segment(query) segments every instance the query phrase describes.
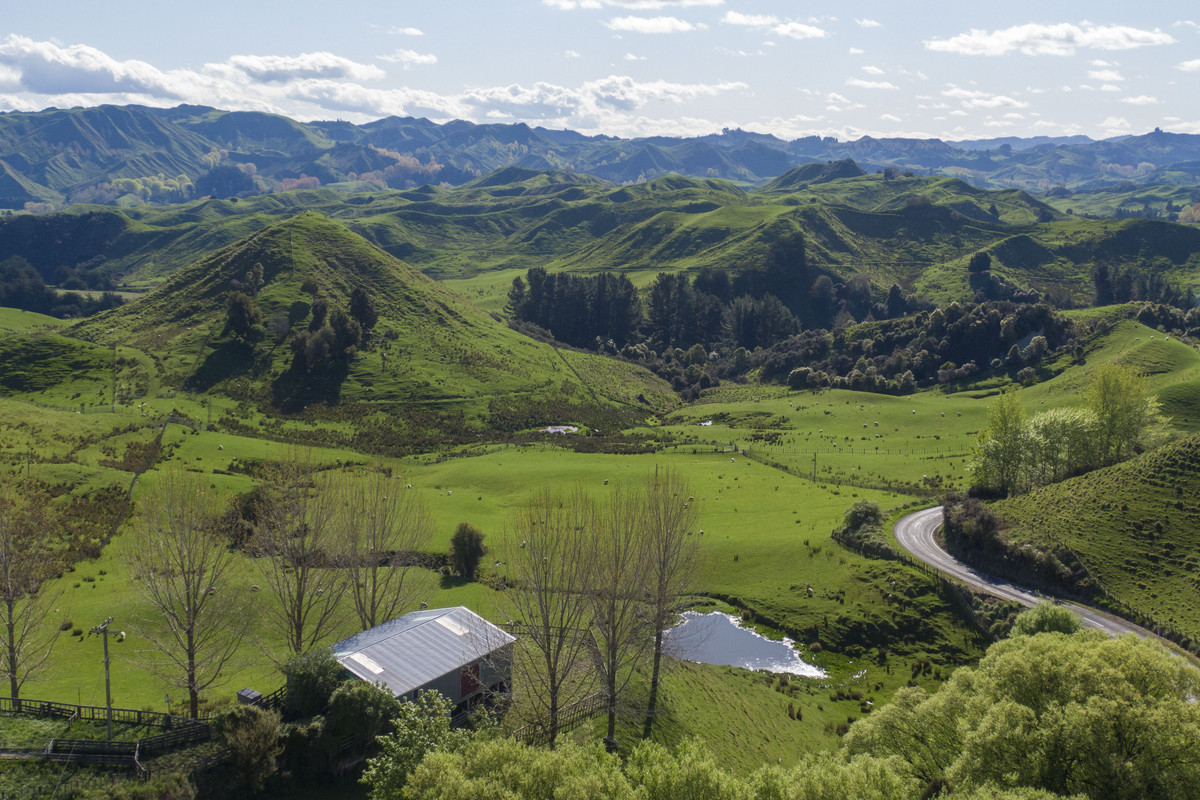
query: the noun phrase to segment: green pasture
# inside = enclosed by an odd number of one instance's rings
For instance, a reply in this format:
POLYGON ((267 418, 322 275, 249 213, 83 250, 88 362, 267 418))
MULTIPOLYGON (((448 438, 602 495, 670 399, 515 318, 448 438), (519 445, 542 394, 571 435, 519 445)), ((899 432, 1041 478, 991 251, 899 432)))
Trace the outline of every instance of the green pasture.
MULTIPOLYGON (((483 455, 442 460, 417 458, 388 462, 429 508, 437 529, 430 550, 445 550, 454 527, 465 520, 483 529, 490 549, 482 574, 504 574, 507 560, 506 534, 514 511, 537 491, 583 488, 598 499, 622 484, 637 485, 654 467, 677 469, 691 484, 699 514, 697 532, 706 563, 697 589, 728 596, 787 629, 810 631, 814 641, 801 641, 802 648, 823 640, 828 647, 875 629, 897 632, 896 650, 960 661, 976 646, 919 576, 871 562, 832 544, 828 535, 855 497, 873 497, 889 508, 901 500, 881 493, 844 493, 820 488, 740 456, 726 454, 619 456, 579 454, 548 444, 544 447, 496 448, 483 455), (880 609, 880 599, 897 578, 913 598, 907 608, 880 609), (940 641, 947 638, 962 643, 947 647, 940 641)), ((113 615, 113 629, 128 632, 125 642, 111 642, 114 704, 125 707, 165 709, 165 697, 174 690, 155 672, 155 652, 137 633, 137 620, 150 609, 128 577, 126 558, 133 541, 127 530, 117 535, 98 559, 81 562, 47 588, 56 597, 50 625, 70 625, 58 638, 52 671, 25 688, 24 695, 91 704, 103 702, 103 680, 97 638, 74 635, 113 615)), ((227 492, 242 492, 250 486, 245 476, 224 474, 235 459, 280 457, 285 445, 170 425, 164 438, 171 461, 210 476, 215 487, 227 492)), ((249 558, 240 564, 233 591, 243 592, 255 623, 222 687, 208 693, 208 701, 227 699, 243 685, 270 692, 280 682, 271 658, 284 658, 279 638, 254 611, 269 598, 249 588, 261 580, 249 558)), ((494 619, 508 619, 502 599, 482 584, 429 573, 425 598, 433 606, 465 604, 494 619)), ((809 652, 807 657, 827 666, 839 681, 870 666, 861 647, 855 657, 842 652, 809 652)), ((329 463, 364 460, 347 451, 313 451, 313 459, 329 463)), ((137 498, 145 498, 159 476, 152 470, 139 481, 137 498)), ((680 710, 682 730, 701 730, 704 726, 680 710)), ((355 631, 349 622, 330 641, 355 631)), ((904 681, 885 681, 887 695, 904 681)), ((689 693, 680 687, 681 704, 689 693)))
POLYGON ((30 311, 6 307, 0 307, 0 329, 19 331, 55 330, 70 325, 70 320, 64 320, 30 311))

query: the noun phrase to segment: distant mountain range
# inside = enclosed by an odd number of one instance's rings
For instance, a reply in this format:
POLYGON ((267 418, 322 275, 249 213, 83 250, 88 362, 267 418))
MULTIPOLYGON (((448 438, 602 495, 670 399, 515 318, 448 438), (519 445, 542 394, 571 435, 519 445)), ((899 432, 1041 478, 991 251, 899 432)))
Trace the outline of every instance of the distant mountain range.
POLYGON ((281 116, 183 105, 165 110, 131 105, 0 113, 0 209, 22 209, 29 203, 56 206, 81 202, 122 205, 171 203, 206 196, 230 197, 322 185, 354 190, 380 188, 410 189, 428 184, 460 185, 505 167, 582 173, 620 185, 671 174, 731 180, 747 186, 762 185, 797 166, 851 160, 868 173, 892 168, 916 175, 950 175, 982 188, 1018 188, 1043 193, 1062 187, 1075 192, 1145 185, 1197 186, 1200 182, 1200 135, 1160 132, 1096 141, 1081 136, 996 139, 952 142, 930 139, 864 137, 850 143, 817 136, 786 140, 736 129, 697 138, 658 137, 623 139, 513 124, 435 123, 425 119, 390 117, 361 125, 335 121, 301 123, 281 116))

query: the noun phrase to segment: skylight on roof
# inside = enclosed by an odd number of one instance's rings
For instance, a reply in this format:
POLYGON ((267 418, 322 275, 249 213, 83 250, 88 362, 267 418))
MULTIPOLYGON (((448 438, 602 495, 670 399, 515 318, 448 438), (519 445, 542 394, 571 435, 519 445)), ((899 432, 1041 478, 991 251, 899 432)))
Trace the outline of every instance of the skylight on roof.
POLYGON ((378 674, 382 673, 384 669, 381 665, 363 653, 354 653, 349 656, 349 659, 353 660, 373 673, 378 674))

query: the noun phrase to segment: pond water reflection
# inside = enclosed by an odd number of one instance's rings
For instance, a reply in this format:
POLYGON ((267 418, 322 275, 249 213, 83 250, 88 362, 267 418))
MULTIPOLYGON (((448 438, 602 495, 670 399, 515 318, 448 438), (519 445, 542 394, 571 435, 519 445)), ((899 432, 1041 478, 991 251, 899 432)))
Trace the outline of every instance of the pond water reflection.
POLYGON ((718 612, 705 614, 689 611, 683 613, 684 622, 666 632, 664 637, 668 644, 667 652, 675 658, 703 663, 734 666, 811 677, 825 677, 826 673, 819 668, 803 661, 794 648, 791 640, 774 641, 741 626, 735 617, 718 612))

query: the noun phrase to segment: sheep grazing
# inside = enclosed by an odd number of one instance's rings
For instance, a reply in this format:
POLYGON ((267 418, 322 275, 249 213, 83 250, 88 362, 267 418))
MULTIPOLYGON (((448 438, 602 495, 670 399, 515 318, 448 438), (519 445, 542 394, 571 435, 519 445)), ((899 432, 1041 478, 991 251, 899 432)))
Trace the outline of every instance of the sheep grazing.
POLYGON ((125 631, 119 631, 118 634, 117 638, 118 642, 122 642, 126 639, 126 635, 125 631))

